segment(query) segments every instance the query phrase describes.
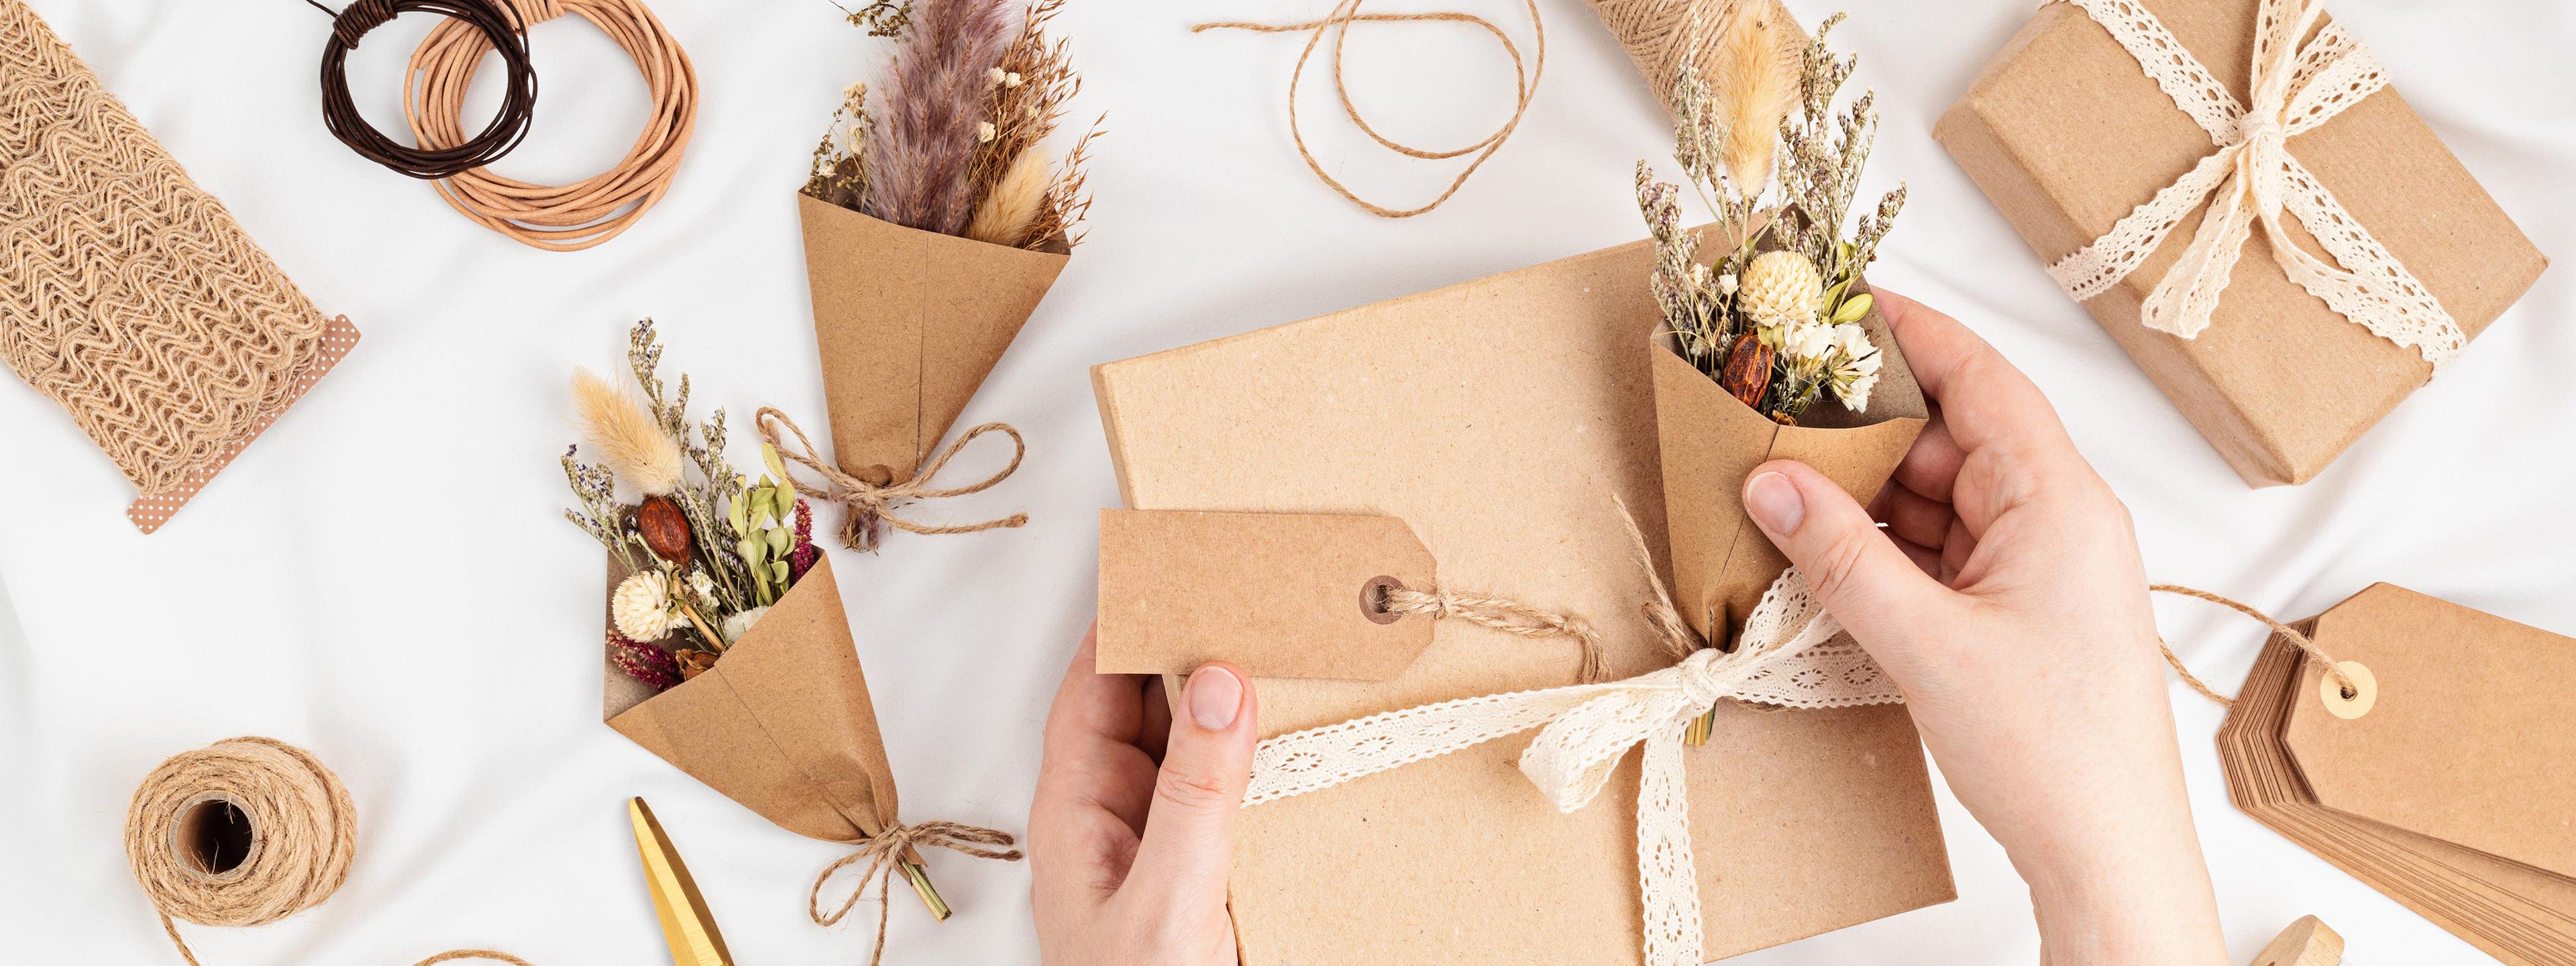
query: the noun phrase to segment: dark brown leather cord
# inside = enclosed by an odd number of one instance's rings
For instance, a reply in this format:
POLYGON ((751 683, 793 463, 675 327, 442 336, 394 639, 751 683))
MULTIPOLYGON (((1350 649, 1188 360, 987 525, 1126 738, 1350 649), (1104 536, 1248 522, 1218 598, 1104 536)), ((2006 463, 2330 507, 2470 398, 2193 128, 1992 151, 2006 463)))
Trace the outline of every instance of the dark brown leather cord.
MULTIPOLYGON (((442 179, 492 163, 515 149, 529 131, 537 89, 537 78, 530 64, 524 26, 509 5, 491 0, 353 0, 334 16, 333 34, 325 46, 320 69, 324 120, 331 133, 356 153, 393 171, 424 180, 442 179), (507 77, 502 105, 489 123, 476 135, 450 147, 432 149, 405 144, 389 138, 366 121, 353 102, 345 73, 345 58, 366 33, 400 15, 415 12, 437 13, 461 22, 483 35, 503 60, 507 77)), ((317 0, 306 1, 326 13, 332 13, 317 0)))

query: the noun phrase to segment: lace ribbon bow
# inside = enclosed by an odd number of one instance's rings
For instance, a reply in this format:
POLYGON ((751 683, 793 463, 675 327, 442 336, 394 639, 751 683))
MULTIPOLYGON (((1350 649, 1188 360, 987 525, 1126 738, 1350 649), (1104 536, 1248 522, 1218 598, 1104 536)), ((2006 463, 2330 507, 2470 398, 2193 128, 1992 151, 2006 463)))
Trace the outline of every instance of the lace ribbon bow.
MULTIPOLYGON (((1622 681, 1480 696, 1394 711, 1267 739, 1257 746, 1246 806, 1312 792, 1534 728, 1544 728, 1520 756, 1519 768, 1559 810, 1570 813, 1593 801, 1631 746, 1645 746, 1637 818, 1645 960, 1648 966, 1696 966, 1703 962, 1703 930, 1691 842, 1681 738, 1684 727, 1722 697, 1817 708, 1898 702, 1902 697, 1810 593, 1804 576, 1793 567, 1776 580, 1745 624, 1735 652, 1699 647, 1674 666, 1622 681)), ((1652 612, 1672 613, 1658 579, 1652 612)), ((1669 636, 1680 626, 1676 618, 1655 623, 1669 636)))
POLYGON ((2138 268, 2203 199, 2211 202, 2182 257, 2150 293, 2140 314, 2148 327, 2190 339, 2207 327, 2254 225, 2261 225, 2275 260, 2289 278, 2338 313, 2384 339, 2416 350, 2438 370, 2466 346, 2462 327, 2406 267, 2378 241, 2286 147, 2286 138, 2310 131, 2386 86, 2387 77, 2365 47, 2334 23, 2301 45, 2324 12, 2316 0, 2262 0, 2255 27, 2250 107, 2242 103, 2138 0, 2062 0, 2078 6, 2113 35, 2169 97, 2207 132, 2217 150, 2118 222, 2108 234, 2049 267, 2051 275, 2079 302, 2100 295, 2138 268), (2279 216, 2286 209, 2335 260, 2317 259, 2289 236, 2279 216))

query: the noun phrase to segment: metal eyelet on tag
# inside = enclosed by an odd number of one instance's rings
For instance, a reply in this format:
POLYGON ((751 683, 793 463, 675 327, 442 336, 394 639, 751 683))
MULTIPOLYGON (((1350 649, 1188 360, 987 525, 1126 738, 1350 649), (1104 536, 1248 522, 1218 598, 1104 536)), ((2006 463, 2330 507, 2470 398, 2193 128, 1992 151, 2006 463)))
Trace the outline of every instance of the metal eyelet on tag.
POLYGON ((2347 720, 2357 719, 2369 713, 2375 703, 2377 692, 2376 680, 2368 667, 2356 661, 2339 661, 2336 666, 2352 681, 2351 694, 2347 696, 2343 685, 2332 675, 2321 676, 2319 695, 2327 710, 2339 718, 2347 720))
POLYGON ((1360 590, 1360 610, 1364 617, 1376 624, 1384 625, 1396 623, 1403 616, 1388 609, 1388 592, 1403 588, 1404 584, 1390 576, 1378 576, 1364 583, 1360 590))

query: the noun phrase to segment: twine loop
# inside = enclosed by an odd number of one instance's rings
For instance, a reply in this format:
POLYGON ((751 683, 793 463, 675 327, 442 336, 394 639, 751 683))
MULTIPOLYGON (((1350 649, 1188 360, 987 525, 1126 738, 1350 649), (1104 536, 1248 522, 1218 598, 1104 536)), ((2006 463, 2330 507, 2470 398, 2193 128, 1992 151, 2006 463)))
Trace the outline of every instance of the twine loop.
POLYGON ((1024 858, 1019 850, 1008 848, 1016 843, 1012 835, 998 830, 943 821, 892 826, 860 843, 857 849, 828 865, 817 878, 809 894, 809 917, 818 925, 830 927, 841 921, 861 900, 872 880, 876 885, 880 914, 870 965, 882 963, 891 887, 901 863, 916 860, 920 847, 946 848, 975 858, 1014 862, 1024 858), (830 913, 823 910, 822 890, 838 871, 864 861, 867 865, 845 899, 830 913))
POLYGON ((761 437, 786 460, 813 470, 826 481, 820 488, 793 477, 786 481, 804 496, 840 505, 846 510, 840 535, 845 546, 867 553, 876 550, 882 540, 882 523, 912 533, 930 535, 967 533, 1026 525, 1029 516, 1023 512, 971 524, 931 526, 895 515, 892 511, 905 502, 969 495, 983 491, 1009 478, 1019 467, 1025 455, 1025 440, 1015 428, 997 421, 970 428, 906 481, 884 485, 873 484, 841 469, 823 457, 804 431, 780 410, 762 406, 754 418, 761 437), (980 436, 995 430, 1009 436, 1015 451, 1008 465, 979 482, 960 487, 935 488, 928 485, 953 457, 980 436), (784 443, 781 428, 795 437, 803 452, 791 451, 784 443))
POLYGON ((1580 656, 1579 679, 1587 683, 1600 680, 1604 673, 1601 641, 1589 623, 1578 617, 1525 605, 1509 599, 1482 595, 1452 593, 1441 589, 1419 590, 1397 585, 1380 588, 1379 608, 1384 613, 1427 616, 1434 620, 1456 618, 1499 631, 1530 638, 1570 637, 1576 642, 1580 656))
POLYGON ((1545 30, 1535 0, 1526 0, 1536 42, 1533 60, 1525 65, 1520 51, 1507 34, 1488 19, 1463 12, 1360 14, 1361 0, 1337 0, 1333 9, 1322 19, 1297 23, 1211 22, 1192 26, 1193 34, 1219 28, 1263 32, 1312 31, 1293 68, 1287 98, 1289 125, 1297 150, 1311 171, 1337 194, 1375 215, 1393 220, 1430 212, 1444 204, 1508 139, 1527 112, 1545 64, 1545 30), (1344 53, 1351 24, 1359 22, 1450 22, 1470 24, 1492 34, 1512 61, 1517 89, 1512 116, 1483 138, 1460 148, 1445 151, 1417 148, 1384 136, 1365 120, 1352 101, 1344 76, 1344 53), (1437 160, 1476 155, 1435 199, 1417 207, 1396 210, 1366 200, 1326 171, 1305 142, 1297 110, 1298 89, 1305 69, 1328 30, 1337 30, 1332 55, 1333 80, 1340 103, 1350 121, 1375 143, 1411 158, 1437 160))
MULTIPOLYGON (((2308 635, 2254 607, 2217 594, 2179 585, 2157 584, 2150 586, 2151 591, 2193 598, 2227 607, 2263 623, 2277 635, 2299 647, 2308 657, 2321 663, 2327 676, 2336 682, 2343 697, 2349 700, 2359 692, 2359 685, 2340 665, 2338 661, 2320 647, 2308 635)), ((2162 657, 2188 687, 2223 708, 2232 708, 2236 699, 2218 693, 2189 670, 2168 644, 2159 641, 2162 657)))
MULTIPOLYGON (((529 246, 550 251, 579 251, 605 242, 628 230, 666 195, 693 134, 698 91, 694 67, 674 37, 640 0, 503 0, 521 28, 574 13, 598 26, 634 60, 648 87, 653 112, 629 152, 610 170, 568 185, 550 186, 502 177, 478 163, 437 182, 438 192, 453 208, 483 226, 529 246)), ((451 146, 465 140, 461 119, 467 90, 480 60, 495 47, 490 35, 450 22, 434 28, 413 55, 405 88, 405 113, 415 137, 426 146, 451 146)))
MULTIPOLYGON (((129 806, 124 840, 130 867, 175 947, 191 966, 199 963, 176 929, 174 918, 209 926, 257 926, 281 920, 325 901, 345 882, 355 855, 354 803, 334 773, 311 753, 280 741, 256 736, 233 738, 165 759, 138 785, 129 806), (197 841, 206 822, 217 820, 245 826, 246 849, 235 855, 228 837, 197 841)), ((483 959, 528 966, 524 961, 500 951, 452 950, 421 961, 420 966, 460 959, 483 959)))

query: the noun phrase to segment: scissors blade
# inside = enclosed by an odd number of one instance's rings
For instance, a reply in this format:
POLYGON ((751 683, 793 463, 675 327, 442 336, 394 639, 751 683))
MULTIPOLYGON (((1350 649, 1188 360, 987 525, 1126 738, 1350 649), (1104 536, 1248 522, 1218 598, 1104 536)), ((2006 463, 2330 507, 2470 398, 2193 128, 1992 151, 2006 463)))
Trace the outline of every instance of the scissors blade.
POLYGON ((681 858, 643 798, 630 798, 629 810, 648 886, 675 966, 731 966, 732 961, 708 907, 681 858))

